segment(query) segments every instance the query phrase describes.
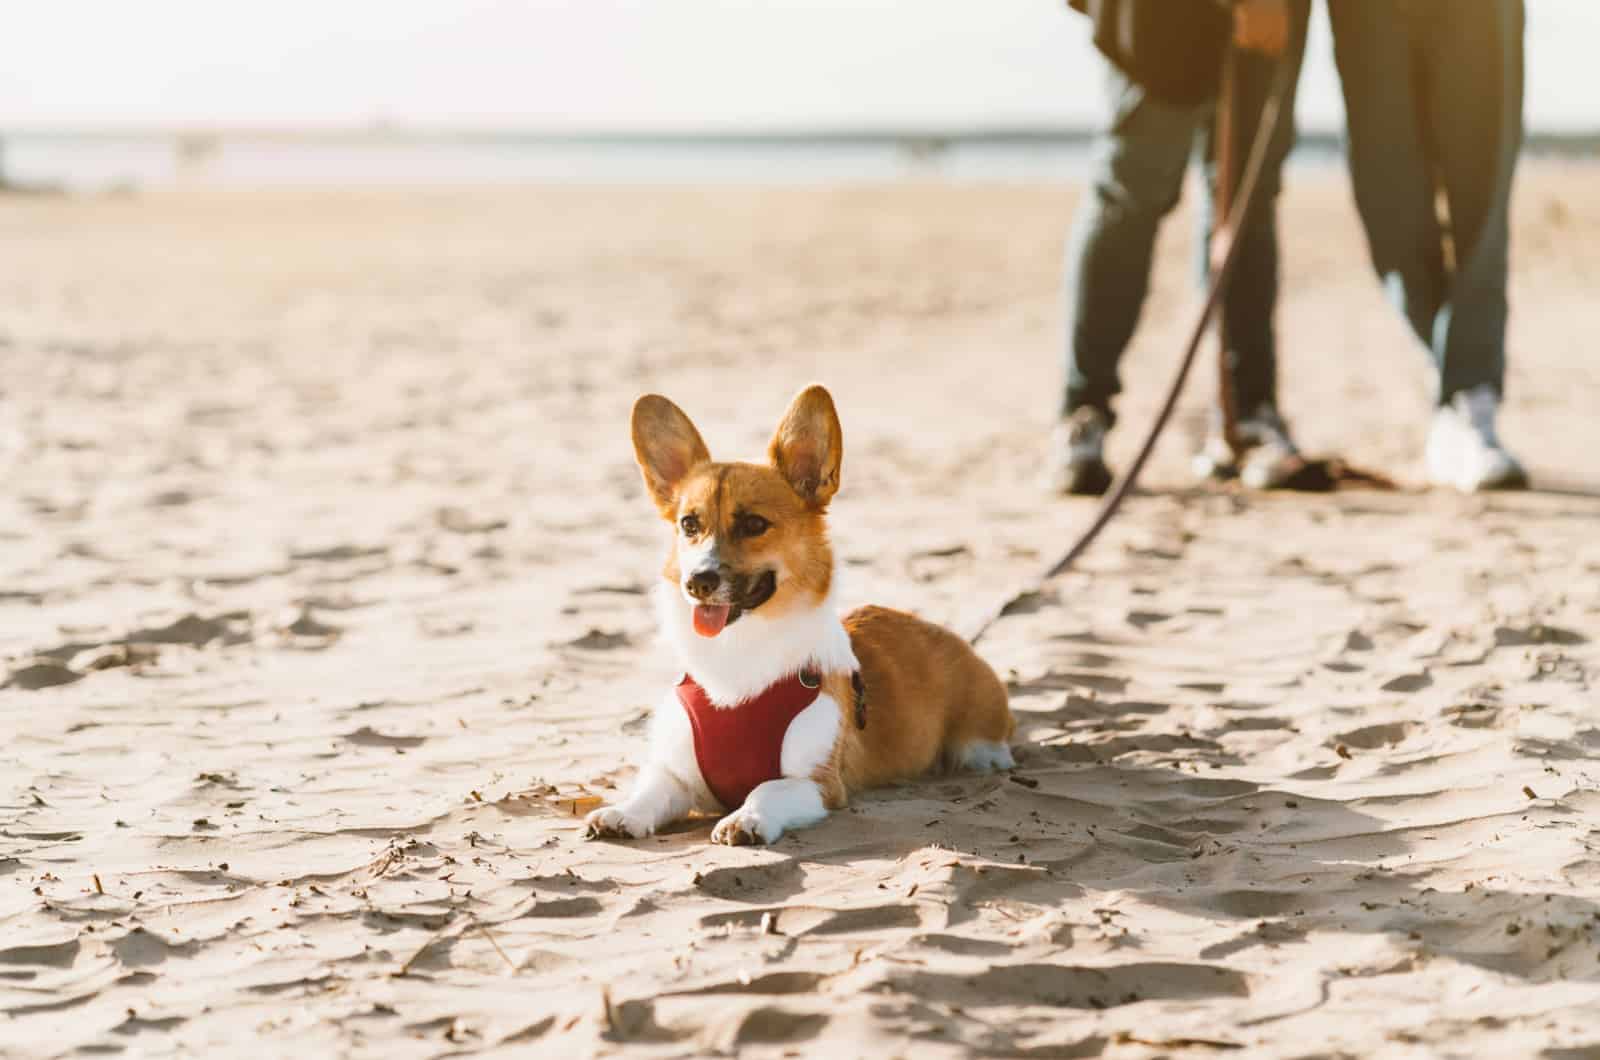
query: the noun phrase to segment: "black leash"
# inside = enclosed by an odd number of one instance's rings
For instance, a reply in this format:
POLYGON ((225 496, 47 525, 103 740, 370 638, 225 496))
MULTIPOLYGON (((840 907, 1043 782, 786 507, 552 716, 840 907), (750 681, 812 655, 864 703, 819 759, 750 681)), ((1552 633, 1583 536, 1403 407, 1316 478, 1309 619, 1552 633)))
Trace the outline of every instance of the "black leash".
MULTIPOLYGON (((1019 604, 1037 595, 1045 584, 1071 567, 1112 519, 1137 480, 1178 402, 1190 371, 1211 324, 1236 264, 1239 230, 1253 203, 1262 170, 1281 116, 1280 112, 1294 69, 1290 62, 1281 59, 1272 90, 1264 106, 1256 131, 1254 144, 1236 195, 1214 237, 1212 277, 1188 343, 1163 402, 1134 460, 1112 484, 1094 518, 1063 555, 1026 585, 980 615, 966 635, 968 642, 975 645, 999 619, 1012 612, 1019 604)), ((1231 113, 1234 105, 1232 77, 1225 77, 1219 107, 1231 113)), ((1218 134, 1228 133, 1231 140, 1232 122, 1218 134)), ((1222 151, 1232 151, 1231 145, 1219 145, 1222 151)), ((1227 61, 1230 67, 1234 59, 1231 50, 1227 61)))

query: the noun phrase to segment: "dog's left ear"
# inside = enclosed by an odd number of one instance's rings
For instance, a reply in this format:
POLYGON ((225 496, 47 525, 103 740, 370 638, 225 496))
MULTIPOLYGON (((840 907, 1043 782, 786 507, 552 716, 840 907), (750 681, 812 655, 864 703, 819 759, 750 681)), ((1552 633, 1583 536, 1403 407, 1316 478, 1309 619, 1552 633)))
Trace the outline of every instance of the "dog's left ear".
POLYGON ((838 489, 842 457, 842 431, 833 401, 827 390, 819 385, 812 385, 796 396, 776 430, 769 447, 769 457, 773 466, 810 505, 818 509, 825 508, 838 489))

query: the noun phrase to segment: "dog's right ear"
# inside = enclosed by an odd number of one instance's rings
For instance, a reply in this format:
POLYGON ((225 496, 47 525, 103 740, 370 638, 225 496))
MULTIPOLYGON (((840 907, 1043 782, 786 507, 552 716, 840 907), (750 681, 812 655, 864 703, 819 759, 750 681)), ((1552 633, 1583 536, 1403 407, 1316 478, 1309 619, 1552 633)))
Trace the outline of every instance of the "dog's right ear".
POLYGON ((648 491, 664 518, 671 520, 676 517, 675 499, 678 486, 693 469, 710 460, 709 453, 698 431, 683 411, 667 398, 653 393, 639 398, 633 407, 631 421, 632 437, 636 459, 648 491))

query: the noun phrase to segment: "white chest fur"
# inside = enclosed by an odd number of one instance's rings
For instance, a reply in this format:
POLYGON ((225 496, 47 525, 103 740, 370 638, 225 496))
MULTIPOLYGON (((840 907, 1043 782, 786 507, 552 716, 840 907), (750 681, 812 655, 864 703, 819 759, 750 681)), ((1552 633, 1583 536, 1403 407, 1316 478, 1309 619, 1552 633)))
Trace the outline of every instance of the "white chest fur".
POLYGON ((855 672, 859 667, 831 595, 810 608, 798 608, 773 617, 758 610, 746 613, 715 637, 702 637, 692 629, 692 608, 675 586, 662 581, 654 595, 660 626, 680 665, 704 688, 713 705, 728 707, 751 698, 779 680, 810 665, 825 673, 855 672))

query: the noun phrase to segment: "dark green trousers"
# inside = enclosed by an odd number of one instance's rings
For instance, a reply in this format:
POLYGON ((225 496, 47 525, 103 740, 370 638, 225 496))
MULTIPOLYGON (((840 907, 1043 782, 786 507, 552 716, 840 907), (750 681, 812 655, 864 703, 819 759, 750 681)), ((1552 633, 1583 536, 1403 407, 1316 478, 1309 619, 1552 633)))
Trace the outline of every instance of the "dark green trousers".
POLYGON ((1508 300, 1509 207, 1513 176, 1523 136, 1524 0, 1328 0, 1348 122, 1348 155, 1356 202, 1366 230, 1374 266, 1420 341, 1430 350, 1438 370, 1437 399, 1442 405, 1458 392, 1487 384, 1499 391, 1503 387, 1508 300))
MULTIPOLYGON (((1135 331, 1148 289, 1154 247, 1161 219, 1178 203, 1187 166, 1196 154, 1211 158, 1215 104, 1180 106, 1158 100, 1106 63, 1109 111, 1094 151, 1089 180, 1068 244, 1066 271, 1067 331, 1064 392, 1057 410, 1063 417, 1083 406, 1096 407, 1112 419, 1112 399, 1120 390, 1119 362, 1135 331)), ((1293 78, 1291 91, 1262 175, 1257 207, 1241 228, 1236 271, 1221 308, 1230 342, 1239 409, 1247 413, 1275 400, 1277 347, 1274 324, 1279 266, 1276 202, 1283 163, 1294 143, 1293 78)), ((1250 151, 1261 110, 1271 90, 1278 62, 1260 55, 1242 53, 1237 82, 1241 164, 1250 151)), ((1298 74, 1311 0, 1291 0, 1295 30, 1288 61, 1298 74)), ((1215 174, 1207 166, 1206 204, 1200 215, 1202 243, 1210 238, 1215 174)))

